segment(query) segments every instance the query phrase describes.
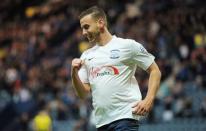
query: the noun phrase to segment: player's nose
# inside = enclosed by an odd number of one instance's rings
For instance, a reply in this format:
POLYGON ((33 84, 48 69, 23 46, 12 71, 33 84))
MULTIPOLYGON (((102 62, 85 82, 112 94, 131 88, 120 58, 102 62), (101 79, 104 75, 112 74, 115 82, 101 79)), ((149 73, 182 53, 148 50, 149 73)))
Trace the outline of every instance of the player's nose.
POLYGON ((85 36, 87 36, 87 31, 85 30, 83 30, 82 34, 85 36))

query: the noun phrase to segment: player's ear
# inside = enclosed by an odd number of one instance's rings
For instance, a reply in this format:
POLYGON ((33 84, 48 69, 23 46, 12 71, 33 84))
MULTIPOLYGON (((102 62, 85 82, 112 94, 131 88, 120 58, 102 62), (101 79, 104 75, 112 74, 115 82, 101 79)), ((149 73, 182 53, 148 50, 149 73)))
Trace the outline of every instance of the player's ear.
POLYGON ((104 32, 105 22, 101 17, 98 21, 98 26, 101 32, 104 32))
POLYGON ((101 29, 102 28, 105 26, 105 22, 104 19, 100 18, 98 20, 98 25, 101 29))

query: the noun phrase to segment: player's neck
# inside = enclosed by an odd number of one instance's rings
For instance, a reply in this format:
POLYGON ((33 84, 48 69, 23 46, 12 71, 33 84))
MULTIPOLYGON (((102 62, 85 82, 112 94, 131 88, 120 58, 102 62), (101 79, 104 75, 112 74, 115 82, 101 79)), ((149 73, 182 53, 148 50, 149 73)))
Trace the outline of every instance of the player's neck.
POLYGON ((105 32, 100 35, 100 42, 99 40, 98 45, 103 46, 107 44, 107 42, 108 44, 110 40, 111 42, 112 37, 111 33, 107 30, 105 30, 105 32))

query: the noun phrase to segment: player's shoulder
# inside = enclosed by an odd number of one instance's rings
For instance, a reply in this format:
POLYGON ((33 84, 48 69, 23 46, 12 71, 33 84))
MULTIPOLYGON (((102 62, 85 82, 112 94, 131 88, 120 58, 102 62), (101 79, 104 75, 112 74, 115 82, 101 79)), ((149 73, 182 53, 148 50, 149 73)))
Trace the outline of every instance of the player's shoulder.
POLYGON ((139 44, 141 43, 139 43, 133 39, 126 38, 116 37, 116 44, 117 42, 119 46, 130 46, 130 47, 134 44, 140 45, 139 44))

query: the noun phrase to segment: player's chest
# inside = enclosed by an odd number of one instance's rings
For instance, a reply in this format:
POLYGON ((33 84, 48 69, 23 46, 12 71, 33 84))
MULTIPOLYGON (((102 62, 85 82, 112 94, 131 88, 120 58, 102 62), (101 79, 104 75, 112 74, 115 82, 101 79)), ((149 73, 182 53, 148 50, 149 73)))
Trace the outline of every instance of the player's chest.
POLYGON ((121 50, 117 49, 111 49, 109 50, 99 50, 95 52, 89 54, 86 59, 85 61, 87 66, 90 67, 104 66, 107 65, 118 65, 122 64, 122 59, 124 56, 124 55, 121 50))

